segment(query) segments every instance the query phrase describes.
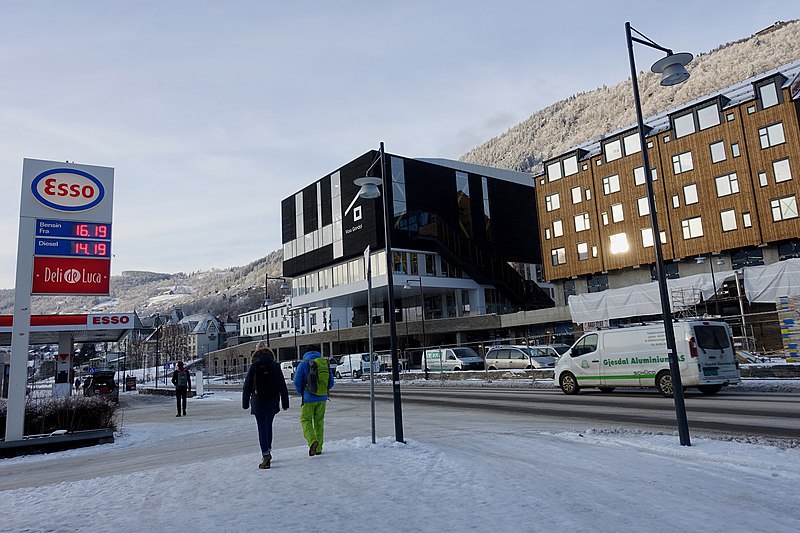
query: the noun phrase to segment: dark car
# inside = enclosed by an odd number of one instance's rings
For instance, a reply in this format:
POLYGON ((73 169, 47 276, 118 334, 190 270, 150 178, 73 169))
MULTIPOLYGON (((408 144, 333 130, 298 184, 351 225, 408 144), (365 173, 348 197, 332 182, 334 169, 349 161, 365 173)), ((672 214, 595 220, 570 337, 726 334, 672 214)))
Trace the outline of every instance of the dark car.
POLYGON ((119 401, 119 389, 115 381, 115 371, 111 370, 96 370, 88 375, 84 380, 83 385, 83 390, 84 396, 97 396, 104 397, 116 403, 119 401))

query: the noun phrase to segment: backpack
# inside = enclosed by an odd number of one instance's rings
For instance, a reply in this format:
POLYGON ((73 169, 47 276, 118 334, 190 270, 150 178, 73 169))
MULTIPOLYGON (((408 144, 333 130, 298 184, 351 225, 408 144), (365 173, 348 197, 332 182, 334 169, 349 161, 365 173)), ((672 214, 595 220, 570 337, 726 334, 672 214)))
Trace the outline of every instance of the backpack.
POLYGON ((254 393, 260 396, 265 397, 271 394, 275 394, 278 392, 274 384, 275 380, 273 376, 273 365, 269 363, 261 361, 257 361, 254 366, 254 393))
POLYGON ((327 359, 320 357, 308 361, 309 371, 308 378, 306 382, 305 390, 317 396, 324 396, 327 394, 330 381, 330 370, 327 359))
POLYGON ((179 387, 186 387, 188 384, 188 379, 187 370, 185 369, 183 370, 178 370, 177 373, 177 377, 176 379, 178 388, 179 387))

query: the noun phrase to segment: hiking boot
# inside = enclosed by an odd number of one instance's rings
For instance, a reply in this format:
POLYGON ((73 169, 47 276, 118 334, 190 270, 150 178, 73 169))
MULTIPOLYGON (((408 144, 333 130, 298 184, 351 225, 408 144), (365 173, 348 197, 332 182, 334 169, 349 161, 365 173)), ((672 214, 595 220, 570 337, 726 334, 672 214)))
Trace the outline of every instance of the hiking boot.
POLYGON ((263 454, 262 461, 259 465, 260 470, 261 469, 268 469, 270 468, 271 458, 271 453, 266 453, 268 454, 263 454))
POLYGON ((187 414, 185 410, 183 410, 183 416, 187 416, 185 415, 187 414))
POLYGON ((313 441, 309 448, 309 456, 313 456, 317 454, 318 441, 313 441))

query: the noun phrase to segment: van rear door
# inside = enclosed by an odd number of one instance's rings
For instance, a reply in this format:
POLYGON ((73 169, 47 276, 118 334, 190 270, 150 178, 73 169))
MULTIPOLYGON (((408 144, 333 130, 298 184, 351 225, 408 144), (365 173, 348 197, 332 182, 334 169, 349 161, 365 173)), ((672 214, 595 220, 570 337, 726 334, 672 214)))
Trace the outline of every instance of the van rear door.
POLYGON ((719 323, 695 323, 693 327, 693 341, 689 341, 695 345, 690 347, 691 355, 697 357, 699 368, 699 378, 703 381, 710 382, 734 380, 738 382, 738 371, 735 364, 735 357, 727 325, 719 323))

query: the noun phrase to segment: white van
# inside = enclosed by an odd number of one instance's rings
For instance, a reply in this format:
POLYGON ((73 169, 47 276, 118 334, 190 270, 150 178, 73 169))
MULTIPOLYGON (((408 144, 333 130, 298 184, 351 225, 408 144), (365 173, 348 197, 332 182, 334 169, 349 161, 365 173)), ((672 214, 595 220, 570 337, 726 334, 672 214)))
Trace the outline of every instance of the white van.
MULTIPOLYGON (((338 364, 334 371, 334 375, 337 379, 343 376, 350 376, 354 378, 360 378, 366 372, 367 374, 370 370, 370 360, 369 353, 361 353, 357 354, 348 354, 339 356, 338 364)), ((376 373, 380 371, 380 362, 376 356, 372 367, 376 373)))
POLYGON ((424 351, 422 358, 422 369, 425 371, 438 371, 449 370, 453 371, 470 370, 484 370, 484 360, 473 349, 466 347, 459 347, 457 348, 429 349, 424 351))
MULTIPOLYGON (((673 392, 666 347, 664 325, 654 324, 596 331, 585 334, 557 361, 553 376, 565 394, 577 394, 582 387, 597 387, 602 391, 610 391, 619 386, 656 387, 664 396, 671 397, 673 392)), ((716 394, 726 385, 740 383, 740 378, 736 364, 730 327, 725 322, 695 321, 673 322, 682 387, 697 387, 703 394, 716 394)))

